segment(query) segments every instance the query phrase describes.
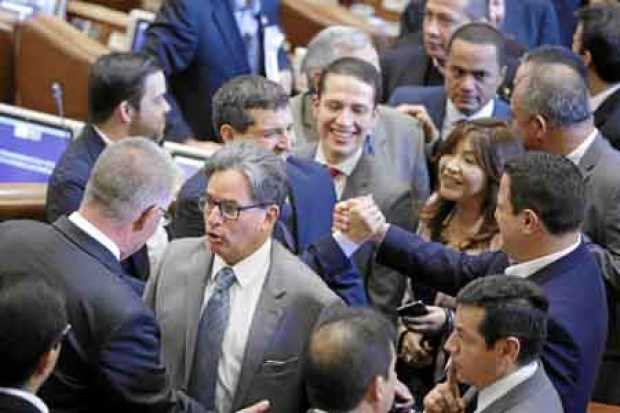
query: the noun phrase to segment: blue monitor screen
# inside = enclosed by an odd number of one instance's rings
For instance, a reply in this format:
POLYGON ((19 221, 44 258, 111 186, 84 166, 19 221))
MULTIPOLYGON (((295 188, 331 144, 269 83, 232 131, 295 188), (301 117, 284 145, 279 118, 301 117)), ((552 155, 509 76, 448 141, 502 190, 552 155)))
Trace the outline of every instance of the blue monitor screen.
POLYGON ((136 23, 134 35, 132 41, 131 52, 140 52, 144 44, 146 32, 150 24, 150 20, 137 19, 136 23))
POLYGON ((6 114, 0 114, 0 182, 22 182, 47 183, 55 165, 72 139, 72 133, 69 128, 65 128, 6 114))

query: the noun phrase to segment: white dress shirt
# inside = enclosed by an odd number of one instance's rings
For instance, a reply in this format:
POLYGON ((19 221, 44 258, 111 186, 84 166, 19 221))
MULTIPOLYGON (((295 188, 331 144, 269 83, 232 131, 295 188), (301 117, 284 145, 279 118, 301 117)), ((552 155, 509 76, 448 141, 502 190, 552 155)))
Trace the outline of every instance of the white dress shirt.
POLYGON ((616 83, 604 91, 601 92, 596 95, 590 97, 590 106, 593 113, 602 105, 605 100, 619 89, 620 89, 620 83, 616 83))
POLYGON ((79 212, 80 211, 75 211, 69 215, 68 219, 79 228, 93 238, 107 249, 113 254, 116 259, 120 261, 120 250, 116 243, 108 237, 96 227, 84 218, 79 212))
POLYGON ((538 361, 533 361, 500 379, 483 389, 479 391, 477 407, 475 413, 481 412, 494 402, 502 397, 511 390, 531 377, 535 374, 538 367, 538 361))
POLYGON ((454 129, 456 122, 463 120, 471 120, 486 117, 492 117, 494 109, 494 99, 490 99, 480 110, 470 115, 466 115, 459 111, 450 99, 446 99, 446 107, 444 120, 441 131, 441 140, 445 140, 448 135, 454 129))
POLYGON ((344 191, 348 177, 350 176, 357 165, 363 153, 363 145, 350 157, 337 164, 330 164, 326 159, 321 141, 319 142, 314 160, 319 163, 338 170, 341 174, 333 178, 334 185, 338 201, 340 200, 344 191))
POLYGON ((581 242, 581 236, 577 235, 575 242, 568 247, 559 251, 533 260, 509 266, 504 271, 506 275, 518 276, 522 278, 527 278, 543 268, 576 250, 579 246, 581 242))
MULTIPOLYGON (((252 254, 232 267, 235 275, 235 281, 230 288, 230 310, 228 324, 223 336, 222 349, 217 371, 218 376, 216 385, 215 402, 216 411, 220 413, 229 413, 231 409, 241 370, 250 329, 254 314, 270 265, 272 241, 269 239, 252 254)), ((215 284, 214 280, 209 280, 204 293, 203 312, 213 292, 215 284)), ((215 255, 211 274, 216 275, 221 269, 227 265, 220 257, 215 255)))
POLYGON ((595 127, 585 140, 576 148, 570 153, 565 157, 578 166, 581 160, 591 145, 592 145, 599 132, 595 127))
POLYGON ((39 397, 34 394, 20 389, 14 388, 0 387, 0 393, 11 395, 15 397, 23 399, 32 404, 42 413, 49 413, 48 407, 45 404, 39 397))

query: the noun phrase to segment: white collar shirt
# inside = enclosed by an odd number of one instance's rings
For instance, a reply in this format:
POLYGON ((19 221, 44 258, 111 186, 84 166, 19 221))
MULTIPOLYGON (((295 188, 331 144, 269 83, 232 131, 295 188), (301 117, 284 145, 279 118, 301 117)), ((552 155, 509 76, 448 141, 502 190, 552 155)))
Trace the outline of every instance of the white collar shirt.
MULTIPOLYGON (((231 411, 232 405, 240 374, 250 329, 259 298, 270 267, 271 257, 272 241, 269 239, 252 254, 231 267, 235 275, 235 281, 230 288, 230 310, 228 324, 222 340, 222 351, 219 361, 217 372, 218 376, 216 385, 215 402, 216 411, 223 413, 231 411)), ((214 290, 215 280, 209 280, 205 290, 203 304, 203 312, 214 290)), ((220 257, 216 255, 213 262, 211 275, 215 276, 221 269, 228 266, 220 257)), ((200 348, 196 351, 205 351, 200 348)), ((207 352, 213 349, 206 349, 207 352)))
POLYGON ((518 369, 481 390, 478 393, 477 407, 475 413, 478 413, 483 411, 491 404, 505 395, 511 390, 533 376, 539 366, 537 361, 534 361, 518 369))
POLYGON ((504 271, 506 275, 517 276, 523 278, 527 278, 529 277, 543 268, 571 253, 578 248, 581 242, 581 237, 577 235, 577 240, 567 248, 539 258, 507 267, 504 271))
POLYGON ((116 243, 112 240, 105 234, 83 217, 77 210, 69 215, 68 219, 75 225, 90 236, 107 249, 113 254, 116 259, 120 261, 120 250, 116 243))
POLYGON ((326 159, 322 144, 323 143, 319 142, 315 156, 315 161, 328 167, 337 169, 341 174, 333 178, 334 185, 338 201, 340 200, 344 191, 348 177, 352 174, 363 154, 363 145, 351 156, 339 163, 335 164, 330 164, 326 159))
POLYGON ((491 117, 493 116, 495 100, 491 99, 482 107, 476 112, 470 115, 466 115, 459 111, 450 99, 446 99, 446 103, 445 116, 441 131, 441 139, 444 140, 454 128, 459 121, 476 119, 484 117, 491 117))
POLYGON ((603 104, 605 100, 617 91, 620 87, 620 82, 611 86, 607 89, 601 92, 596 95, 590 97, 590 106, 593 113, 603 104))
POLYGON ((597 128, 593 128, 592 132, 588 136, 581 144, 570 153, 565 157, 578 166, 581 160, 594 141, 597 136, 599 132, 597 128))
POLYGON ((0 393, 9 395, 25 400, 33 405, 42 413, 50 413, 48 408, 41 398, 34 394, 21 389, 4 387, 0 387, 0 393))

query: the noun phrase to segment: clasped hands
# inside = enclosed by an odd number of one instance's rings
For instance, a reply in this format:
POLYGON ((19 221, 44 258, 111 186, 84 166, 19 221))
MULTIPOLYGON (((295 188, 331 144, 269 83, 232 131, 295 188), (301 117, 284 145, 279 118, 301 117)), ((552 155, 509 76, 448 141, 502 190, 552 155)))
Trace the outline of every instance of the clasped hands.
POLYGON ((358 244, 361 244, 369 240, 380 242, 383 240, 389 226, 386 221, 385 217, 370 194, 337 203, 334 209, 333 218, 333 227, 334 231, 339 231, 352 241, 358 244))

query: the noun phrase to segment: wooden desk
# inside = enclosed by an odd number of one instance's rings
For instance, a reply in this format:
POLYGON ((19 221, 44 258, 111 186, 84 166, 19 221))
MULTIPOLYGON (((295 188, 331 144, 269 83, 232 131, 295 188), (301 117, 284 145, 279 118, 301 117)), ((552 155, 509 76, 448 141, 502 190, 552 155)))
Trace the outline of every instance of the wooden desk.
POLYGON ((614 405, 608 405, 594 402, 590 402, 588 406, 588 412, 591 413, 620 413, 620 406, 614 405))
POLYGON ((0 221, 12 219, 34 219, 44 221, 45 217, 44 210, 47 186, 46 184, 23 183, 0 183, 0 221))

